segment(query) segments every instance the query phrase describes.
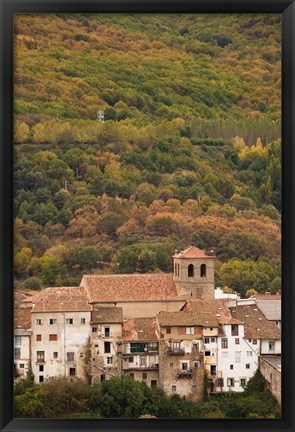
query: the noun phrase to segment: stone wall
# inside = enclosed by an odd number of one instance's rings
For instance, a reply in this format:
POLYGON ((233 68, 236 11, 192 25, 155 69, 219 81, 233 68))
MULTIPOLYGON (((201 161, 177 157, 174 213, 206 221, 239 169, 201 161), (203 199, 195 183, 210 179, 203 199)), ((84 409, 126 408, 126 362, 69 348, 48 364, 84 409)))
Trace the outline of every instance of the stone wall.
POLYGON ((281 372, 267 361, 267 360, 262 357, 260 357, 259 362, 259 368, 262 374, 269 383, 270 385, 270 389, 275 397, 279 403, 280 405, 281 403, 281 372))

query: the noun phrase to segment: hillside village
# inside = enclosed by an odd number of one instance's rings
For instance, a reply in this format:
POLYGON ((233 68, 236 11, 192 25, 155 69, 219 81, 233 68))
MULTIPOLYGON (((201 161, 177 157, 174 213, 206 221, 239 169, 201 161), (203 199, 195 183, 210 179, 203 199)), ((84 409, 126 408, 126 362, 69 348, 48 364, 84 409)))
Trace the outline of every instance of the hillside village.
POLYGON ((211 394, 223 392, 242 392, 258 368, 269 383, 271 391, 280 404, 281 394, 281 299, 279 295, 263 294, 247 299, 241 299, 237 295, 223 294, 221 290, 215 289, 214 278, 214 257, 212 252, 204 251, 193 245, 173 256, 173 274, 161 273, 98 275, 83 275, 79 287, 48 287, 38 292, 15 290, 15 342, 14 363, 15 379, 19 380, 32 371, 36 383, 41 383, 52 377, 61 376, 71 378, 79 378, 91 384, 99 383, 114 376, 131 375, 135 380, 144 381, 150 386, 159 386, 169 395, 177 394, 182 397, 197 402, 203 399, 204 392, 211 394))

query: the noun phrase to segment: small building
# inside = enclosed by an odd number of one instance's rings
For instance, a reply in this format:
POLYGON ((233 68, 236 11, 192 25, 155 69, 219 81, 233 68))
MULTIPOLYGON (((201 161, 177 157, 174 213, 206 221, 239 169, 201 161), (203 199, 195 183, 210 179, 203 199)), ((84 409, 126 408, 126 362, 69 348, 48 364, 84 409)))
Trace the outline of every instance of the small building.
POLYGON ((180 311, 171 313, 161 312, 157 317, 157 329, 160 345, 160 365, 159 374, 161 385, 165 392, 169 395, 177 394, 182 397, 190 399, 194 401, 199 401, 203 398, 204 384, 204 362, 203 343, 202 339, 203 335, 203 317, 199 317, 193 313, 180 311))
POLYGON ((90 344, 91 329, 90 325, 91 311, 91 305, 88 303, 85 289, 81 287, 54 287, 43 290, 35 299, 31 313, 32 326, 31 347, 31 357, 32 371, 37 383, 43 382, 46 378, 55 376, 76 377, 84 379, 89 381, 88 370, 89 359, 91 351, 90 344))
POLYGON ((31 308, 23 306, 20 303, 14 312, 14 376, 16 379, 23 378, 27 377, 28 372, 31 370, 31 336, 32 332, 31 327, 31 308))
POLYGON ((90 341, 91 347, 90 370, 91 380, 92 384, 106 380, 121 373, 121 358, 119 356, 121 350, 122 340, 122 332, 123 316, 121 307, 111 307, 94 305, 91 314, 91 336, 90 341))
POLYGON ((127 374, 140 381, 144 381, 149 387, 154 387, 159 385, 159 344, 156 332, 156 317, 150 317, 146 318, 134 318, 124 319, 123 328, 122 373, 127 374))

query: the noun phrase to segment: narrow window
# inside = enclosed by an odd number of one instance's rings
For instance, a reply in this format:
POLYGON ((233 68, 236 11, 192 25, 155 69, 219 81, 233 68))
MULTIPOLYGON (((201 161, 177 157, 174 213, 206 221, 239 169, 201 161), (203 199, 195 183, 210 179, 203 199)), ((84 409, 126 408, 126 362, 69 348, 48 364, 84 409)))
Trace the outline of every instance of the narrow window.
POLYGON ((245 378, 241 378, 240 381, 240 383, 241 387, 245 387, 246 385, 246 379, 245 378))
POLYGON ((233 365, 230 365, 230 370, 233 370, 233 365))
POLYGON ((104 336, 106 337, 110 337, 110 328, 109 327, 105 327, 104 330, 104 336))
POLYGON ((43 351, 37 351, 37 362, 40 363, 45 362, 45 352, 43 351))
POLYGON ((111 346, 110 342, 104 342, 104 352, 106 353, 110 353, 111 351, 111 346))
POLYGON ((235 363, 241 363, 241 352, 235 352, 235 363))
POLYGON ((186 362, 182 362, 182 370, 188 370, 188 363, 186 362))
POLYGON ((36 324, 38 325, 42 325, 42 319, 36 319, 36 324))
POLYGON ((217 387, 223 387, 224 385, 224 379, 222 378, 217 378, 217 387))
POLYGON ((66 324, 73 325, 73 318, 67 318, 66 320, 66 324))
POLYGON ((209 337, 205 337, 204 343, 206 344, 210 344, 209 343, 210 338, 209 337))
POLYGON ((238 336, 238 325, 232 325, 231 328, 231 335, 234 336, 238 336))
POLYGON ((206 265, 204 264, 203 263, 200 267, 200 277, 206 277, 206 265))
POLYGON ((193 264, 189 264, 188 267, 188 277, 194 277, 194 266, 193 264))
POLYGON ((246 369, 250 369, 250 364, 246 364, 246 369))
POLYGON ((53 357, 54 359, 58 358, 58 352, 53 352, 53 357))
POLYGON ((275 350, 275 342, 273 341, 269 341, 269 350, 270 352, 274 352, 275 350))
POLYGON ((40 383, 44 382, 44 376, 39 376, 39 383, 40 383))
POLYGON ((85 324, 86 323, 86 319, 85 318, 81 318, 81 324, 85 324))
POLYGON ((239 338, 235 338, 235 344, 240 344, 240 342, 239 338))
POLYGON ((140 357, 140 366, 141 366, 145 367, 146 365, 146 358, 144 357, 140 357))
POLYGON ((39 368, 39 372, 43 372, 44 370, 44 365, 40 365, 39 368))
POLYGON ((15 339, 15 345, 21 345, 21 337, 20 336, 16 336, 15 339))
POLYGON ((147 379, 147 373, 145 372, 146 373, 142 373, 142 379, 145 380, 147 379))
POLYGON ((234 387, 234 378, 227 378, 227 383, 228 387, 234 387))
POLYGON ((76 368, 70 368, 69 371, 70 376, 75 376, 76 374, 76 368))
POLYGON ((75 352, 67 352, 67 361, 70 362, 74 361, 75 354, 73 353, 75 352))
POLYGON ((257 339, 253 339, 253 345, 257 345, 257 339))
POLYGON ((113 357, 107 357, 107 364, 113 364, 113 357))
POLYGON ((221 348, 228 348, 228 339, 226 338, 222 338, 221 341, 221 348))
POLYGON ((93 327, 92 328, 92 332, 95 333, 97 332, 97 327, 95 326, 93 327))
POLYGON ((20 348, 15 348, 14 351, 14 357, 16 360, 20 359, 21 355, 21 351, 20 348))

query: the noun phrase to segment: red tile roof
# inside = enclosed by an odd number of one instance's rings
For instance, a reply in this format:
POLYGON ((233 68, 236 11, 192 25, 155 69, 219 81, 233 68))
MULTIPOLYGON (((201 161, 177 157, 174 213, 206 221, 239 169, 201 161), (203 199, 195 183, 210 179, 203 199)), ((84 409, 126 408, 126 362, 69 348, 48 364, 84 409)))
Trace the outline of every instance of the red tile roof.
POLYGON ((34 304, 32 312, 47 312, 49 311, 53 312, 66 311, 70 312, 79 311, 91 311, 91 306, 88 301, 87 292, 84 287, 50 287, 41 291, 34 299, 34 304))
POLYGON ((124 320, 123 327, 123 337, 124 341, 157 341, 156 328, 156 317, 150 318, 132 318, 124 320))
POLYGON ((258 305, 243 305, 243 306, 230 307, 231 315, 234 317, 245 322, 245 338, 266 339, 272 339, 276 340, 281 338, 281 334, 280 330, 276 324, 268 320, 265 316, 257 306, 258 305))
POLYGON ((134 274, 112 275, 85 275, 83 278, 81 283, 86 287, 90 301, 93 302, 106 302, 133 301, 182 300, 177 294, 177 288, 172 274, 160 274, 134 274))
POLYGON ((22 307, 14 310, 14 329, 17 330, 27 330, 31 329, 31 308, 22 307))
POLYGON ((216 317, 210 313, 205 312, 201 313, 182 311, 177 312, 159 312, 158 317, 160 326, 166 327, 181 326, 192 326, 213 327, 218 327, 218 321, 216 317))
POLYGON ((216 256, 206 254, 205 251, 202 250, 194 246, 190 246, 190 247, 183 251, 174 255, 173 258, 189 259, 193 258, 197 258, 214 259, 215 257, 216 256))
POLYGON ((92 311, 91 316, 91 321, 94 323, 122 323, 123 321, 123 308, 119 307, 95 307, 95 304, 94 306, 95 310, 92 311))

